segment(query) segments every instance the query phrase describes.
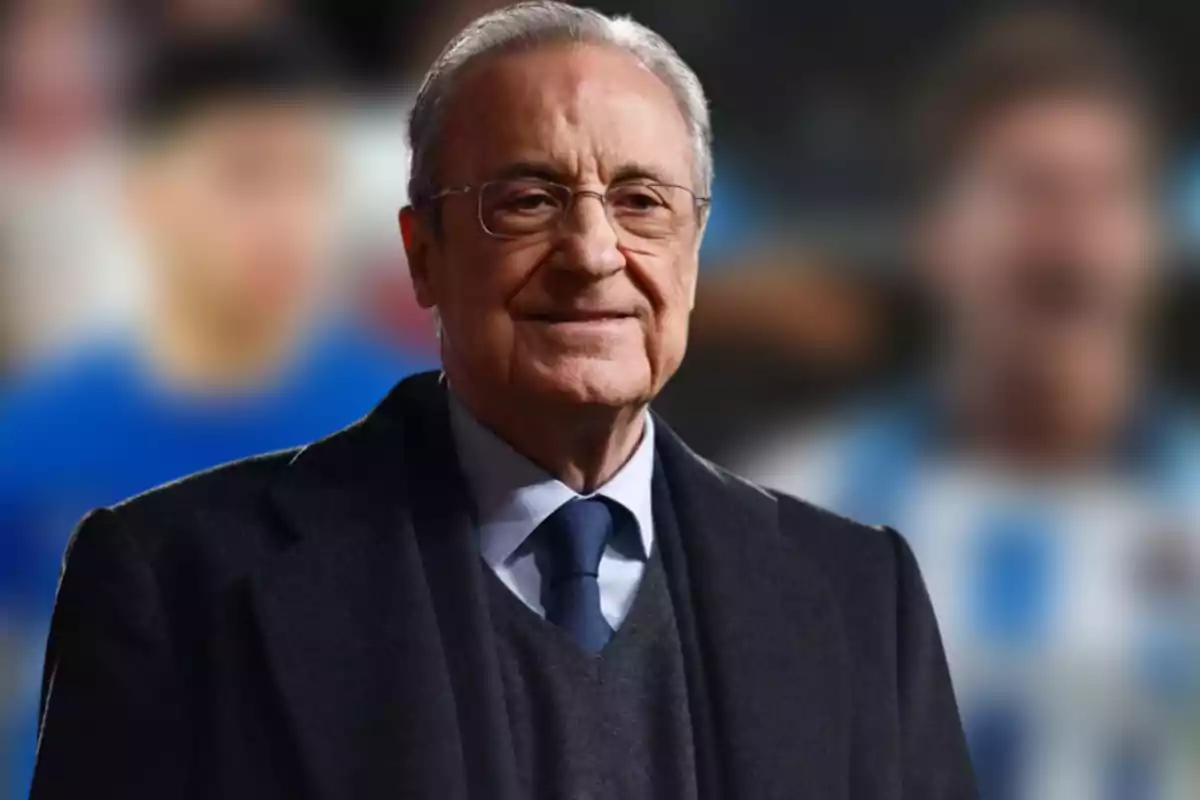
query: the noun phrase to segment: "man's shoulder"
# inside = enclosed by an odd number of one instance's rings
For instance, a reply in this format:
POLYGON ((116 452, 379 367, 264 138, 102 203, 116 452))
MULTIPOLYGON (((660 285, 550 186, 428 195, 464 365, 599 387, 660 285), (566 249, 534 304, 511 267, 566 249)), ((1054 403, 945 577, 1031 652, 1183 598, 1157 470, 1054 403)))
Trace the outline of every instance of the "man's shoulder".
POLYGON ((206 469, 148 490, 109 507, 115 520, 151 560, 162 551, 177 546, 211 546, 226 548, 236 539, 260 535, 269 518, 268 490, 277 478, 304 448, 300 447, 250 457, 206 469))
POLYGON ((300 490, 333 485, 342 479, 345 466, 373 456, 362 444, 370 438, 365 418, 307 445, 256 455, 213 467, 153 488, 107 508, 114 520, 138 546, 146 558, 154 559, 205 552, 230 560, 245 559, 290 539, 290 533, 275 498, 277 488, 284 488, 293 477, 303 476, 308 482, 300 490))
POLYGON ((772 490, 771 494, 779 504, 781 532, 792 542, 800 546, 809 557, 831 568, 842 569, 844 574, 859 574, 862 569, 882 568, 893 569, 899 551, 906 547, 898 533, 887 526, 868 525, 784 492, 772 490))
POLYGON ((150 586, 168 611, 191 621, 254 572, 264 556, 279 549, 286 539, 270 511, 267 489, 298 451, 282 451, 221 465, 159 486, 114 505, 92 511, 77 526, 67 543, 59 592, 60 602, 65 588, 74 585, 76 593, 94 594, 98 585, 106 592, 149 592, 150 586))
MULTIPOLYGON (((723 501, 745 506, 749 511, 745 519, 765 518, 751 509, 770 507, 778 534, 777 546, 770 545, 770 539, 754 538, 761 545, 772 546, 771 558, 785 562, 797 580, 810 582, 828 592, 840 607, 858 609, 886 608, 893 601, 904 575, 912 571, 915 563, 908 546, 896 531, 888 527, 866 525, 818 505, 782 491, 762 486, 705 460, 706 465, 726 488, 723 501)), ((747 538, 731 537, 728 541, 734 546, 744 546, 747 538)))
POLYGON ((777 509, 780 532, 790 545, 797 546, 810 556, 823 561, 866 558, 873 560, 894 557, 898 534, 890 528, 864 524, 822 506, 781 490, 767 487, 705 460, 706 465, 731 491, 731 496, 742 498, 742 502, 753 502, 750 498, 759 497, 774 503, 777 509))
POLYGON ((259 495, 270 483, 272 478, 294 460, 306 447, 295 447, 239 459, 202 470, 152 488, 114 504, 111 508, 120 517, 131 520, 151 518, 165 514, 173 514, 182 508, 206 509, 212 507, 234 507, 259 495))

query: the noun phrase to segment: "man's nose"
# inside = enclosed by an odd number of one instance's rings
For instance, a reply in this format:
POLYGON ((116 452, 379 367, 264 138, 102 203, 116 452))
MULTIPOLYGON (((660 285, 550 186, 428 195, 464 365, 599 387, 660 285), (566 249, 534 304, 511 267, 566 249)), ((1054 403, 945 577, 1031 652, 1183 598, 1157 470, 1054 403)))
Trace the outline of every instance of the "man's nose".
POLYGON ((619 247, 619 232, 607 213, 603 194, 589 192, 576 193, 572 206, 568 209, 561 222, 560 266, 565 269, 586 272, 597 278, 617 272, 625 267, 625 258, 619 247))

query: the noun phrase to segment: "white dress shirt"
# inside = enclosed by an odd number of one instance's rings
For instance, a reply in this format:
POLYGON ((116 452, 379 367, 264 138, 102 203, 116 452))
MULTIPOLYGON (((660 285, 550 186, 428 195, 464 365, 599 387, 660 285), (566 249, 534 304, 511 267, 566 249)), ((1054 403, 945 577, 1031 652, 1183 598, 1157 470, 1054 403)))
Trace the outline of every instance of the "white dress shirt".
MULTIPOLYGON (((481 556, 503 583, 532 610, 544 617, 541 599, 542 578, 531 547, 523 546, 532 532, 549 516, 568 501, 584 497, 523 456, 477 420, 450 394, 450 420, 457 453, 475 507, 475 522, 481 556)), ((654 438, 652 417, 647 413, 642 438, 634 453, 620 470, 591 496, 602 496, 627 508, 636 522, 637 536, 622 535, 624 526, 617 526, 617 531, 602 555, 598 575, 602 614, 615 631, 628 613, 652 548, 654 537, 651 484, 654 465, 654 438)))

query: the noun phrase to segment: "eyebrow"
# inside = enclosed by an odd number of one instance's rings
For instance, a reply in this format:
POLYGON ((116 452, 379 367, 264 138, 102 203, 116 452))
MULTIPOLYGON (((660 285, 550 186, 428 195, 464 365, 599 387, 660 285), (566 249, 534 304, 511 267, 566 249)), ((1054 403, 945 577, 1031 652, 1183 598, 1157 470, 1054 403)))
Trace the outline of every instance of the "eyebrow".
MULTIPOLYGON (((572 186, 573 180, 566 172, 548 163, 529 161, 519 161, 505 165, 492 174, 491 180, 500 180, 529 178, 544 180, 572 186)), ((614 171, 610 184, 616 184, 640 180, 658 183, 670 184, 674 182, 656 168, 644 164, 628 163, 619 167, 614 171)))
POLYGON ((640 180, 664 184, 671 184, 675 182, 656 168, 646 165, 631 163, 620 166, 614 173, 610 182, 614 184, 640 180))

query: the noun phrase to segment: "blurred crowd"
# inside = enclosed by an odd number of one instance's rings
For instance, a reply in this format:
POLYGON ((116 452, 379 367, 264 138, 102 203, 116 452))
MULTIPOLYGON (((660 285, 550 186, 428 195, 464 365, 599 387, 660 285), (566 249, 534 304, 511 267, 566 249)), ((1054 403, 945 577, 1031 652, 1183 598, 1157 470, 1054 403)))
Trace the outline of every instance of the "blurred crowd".
MULTIPOLYGON (((688 359, 657 409, 698 450, 738 472, 868 523, 894 526, 912 542, 937 611, 983 800, 1181 800, 1200 796, 1200 445, 1195 270, 1200 254, 1200 158, 1191 157, 1200 117, 1189 90, 1187 25, 1200 31, 1200 12, 1110 3, 1090 14, 1040 4, 978 8, 936 2, 823 4, 784 10, 766 0, 594 2, 604 12, 629 12, 663 33, 696 68, 713 101, 717 176, 688 359)), ((499 0, 331 3, 273 0, 13 0, 0 26, 0 797, 23 797, 34 755, 41 661, 61 556, 82 514, 211 465, 312 441, 360 418, 400 377, 438 364, 433 321, 413 300, 396 221, 408 178, 407 110, 424 67, 459 26, 499 0)))

